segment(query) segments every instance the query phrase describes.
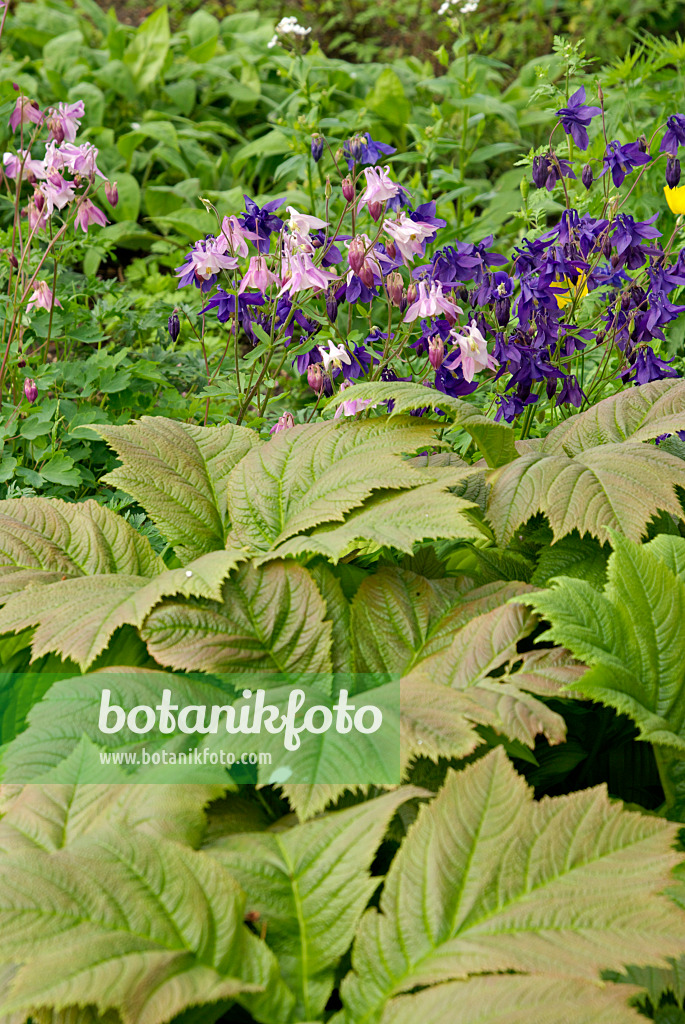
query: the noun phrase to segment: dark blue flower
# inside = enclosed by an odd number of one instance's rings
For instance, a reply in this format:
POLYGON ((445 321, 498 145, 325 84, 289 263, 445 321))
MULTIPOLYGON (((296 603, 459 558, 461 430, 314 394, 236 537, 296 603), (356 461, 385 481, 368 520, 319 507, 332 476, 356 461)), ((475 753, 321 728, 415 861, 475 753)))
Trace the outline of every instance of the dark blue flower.
POLYGON ((685 115, 679 114, 674 114, 667 119, 667 130, 662 140, 660 147, 660 152, 665 152, 676 158, 679 145, 685 145, 685 115))
MULTIPOLYGON (((216 308, 218 321, 224 323, 233 317, 235 306, 235 296, 219 287, 207 305, 201 311, 201 315, 216 308)), ((245 292, 238 296, 238 320, 242 323, 250 318, 250 312, 249 307, 254 305, 262 306, 266 299, 259 293, 245 292)))
POLYGON ((324 137, 319 133, 313 133, 311 137, 311 154, 314 161, 318 163, 322 156, 324 145, 324 137))
POLYGON ((385 155, 389 155, 396 152, 395 148, 386 144, 372 140, 368 132, 361 135, 356 135, 344 142, 343 151, 349 170, 353 167, 354 163, 374 165, 385 155))
POLYGON ((610 169, 615 187, 621 186, 627 174, 632 172, 636 167, 648 163, 651 158, 648 154, 642 151, 638 142, 622 145, 616 139, 608 144, 604 158, 604 168, 598 177, 602 178, 610 169))
POLYGON ((560 119, 563 128, 567 135, 571 135, 581 150, 587 150, 589 143, 587 128, 593 118, 601 113, 601 107, 585 106, 585 88, 581 87, 573 94, 568 102, 568 106, 557 111, 557 115, 560 119))
POLYGON ((673 360, 661 360, 650 347, 640 348, 637 354, 634 365, 621 372, 620 377, 625 382, 632 381, 637 387, 653 381, 678 376, 677 371, 668 364, 673 360))
POLYGON ((642 244, 647 240, 658 237, 662 234, 657 228, 653 226, 658 216, 658 212, 644 222, 635 221, 631 215, 620 215, 616 218, 612 235, 612 241, 618 257, 618 266, 626 265, 630 269, 636 269, 644 264, 647 255, 658 253, 658 249, 642 244))
POLYGON ((274 212, 284 203, 286 199, 278 199, 267 202, 261 208, 251 199, 244 194, 246 213, 238 218, 242 226, 258 235, 257 247, 261 253, 265 253, 269 251, 271 233, 280 231, 283 226, 283 221, 274 212))
POLYGON ((574 375, 570 375, 563 378, 561 389, 556 399, 556 405, 559 406, 566 404, 579 408, 582 406, 585 396, 574 375))

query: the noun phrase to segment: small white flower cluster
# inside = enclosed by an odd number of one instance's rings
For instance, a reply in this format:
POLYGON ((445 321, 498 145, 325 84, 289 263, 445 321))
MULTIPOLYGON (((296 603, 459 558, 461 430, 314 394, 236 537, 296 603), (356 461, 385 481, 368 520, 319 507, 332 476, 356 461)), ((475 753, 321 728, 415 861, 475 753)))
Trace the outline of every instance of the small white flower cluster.
POLYGON ((282 18, 275 28, 275 33, 271 40, 267 43, 268 48, 273 48, 279 41, 279 37, 289 35, 303 37, 307 35, 312 31, 311 27, 307 28, 299 24, 296 16, 288 16, 282 18))
POLYGON ((478 8, 479 4, 479 0, 467 0, 467 2, 463 3, 459 0, 444 0, 439 9, 438 10, 438 15, 441 16, 450 13, 457 4, 461 4, 458 9, 460 14, 470 14, 475 12, 478 8))

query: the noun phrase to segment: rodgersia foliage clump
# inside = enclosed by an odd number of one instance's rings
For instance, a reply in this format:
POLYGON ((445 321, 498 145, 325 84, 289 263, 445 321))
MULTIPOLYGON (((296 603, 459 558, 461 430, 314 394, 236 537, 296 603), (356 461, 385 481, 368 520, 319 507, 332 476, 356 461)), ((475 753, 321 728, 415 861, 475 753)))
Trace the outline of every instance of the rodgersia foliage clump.
MULTIPOLYGON (((0 1016, 10 1024, 315 1024, 635 1024, 647 1018, 678 1024, 684 1013, 685 897, 681 833, 685 812, 685 387, 669 337, 684 312, 685 257, 677 217, 684 211, 679 159, 685 116, 675 113, 639 139, 614 131, 603 92, 572 84, 581 66, 569 56, 562 87, 547 85, 555 115, 547 143, 528 153, 516 243, 479 233, 460 196, 428 195, 395 146, 364 129, 334 136, 324 121, 306 142, 306 192, 248 195, 230 209, 201 196, 217 227, 173 262, 182 301, 159 317, 173 353, 197 352, 202 389, 194 415, 141 414, 89 420, 85 428, 107 449, 108 470, 85 501, 25 494, 0 501, 0 1016), (318 732, 313 743, 285 750, 278 734, 144 731, 130 717, 105 734, 99 713, 104 692, 114 709, 159 710, 169 692, 183 708, 218 707, 234 723, 257 690, 279 711, 296 687, 330 713, 341 677, 357 702, 377 702, 397 725, 393 780, 359 781, 354 768, 375 750, 367 735, 318 732), (230 741, 230 766, 172 781, 166 764, 203 765, 230 741), (659 209, 639 214, 633 200, 646 176, 659 174, 659 209), (381 700, 395 686, 397 707, 381 700)), ((97 190, 114 206, 117 188, 100 174, 94 144, 77 140, 82 101, 42 108, 20 92, 8 113, 19 144, 4 157, 5 184, 14 190, 15 261, 6 300, 4 381, 24 430, 44 385, 21 342, 38 306, 51 320, 59 300, 56 261, 71 232, 104 223, 97 190)), ((310 33, 290 16, 263 37, 269 53, 287 43, 298 68, 310 33)), ((129 60, 143 75, 142 47, 129 60)))

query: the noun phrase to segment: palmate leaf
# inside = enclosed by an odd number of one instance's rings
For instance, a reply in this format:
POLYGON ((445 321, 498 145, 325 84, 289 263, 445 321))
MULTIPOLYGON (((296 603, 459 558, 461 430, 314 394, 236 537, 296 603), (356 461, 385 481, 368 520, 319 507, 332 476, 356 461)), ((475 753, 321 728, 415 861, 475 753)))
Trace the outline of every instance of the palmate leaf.
POLYGON ((150 578, 120 572, 68 579, 28 588, 10 597, 0 611, 0 632, 18 632, 30 626, 37 626, 32 641, 32 654, 34 658, 53 651, 73 660, 86 670, 107 646, 115 630, 127 623, 140 628, 151 609, 169 594, 221 600, 222 582, 246 556, 241 550, 229 549, 203 555, 181 569, 166 570, 150 578))
POLYGON ((248 564, 238 569, 224 585, 222 603, 204 606, 172 600, 160 604, 147 618, 142 634, 150 652, 159 664, 179 669, 224 672, 274 672, 325 673, 331 670, 331 645, 332 623, 327 620, 326 606, 314 581, 307 570, 296 564, 274 562, 260 568, 248 564))
MULTIPOLYGON (((394 401, 392 416, 423 408, 441 411, 469 433, 484 456, 489 466, 500 466, 516 458, 515 435, 512 429, 485 416, 468 403, 419 384, 404 382, 370 382, 355 385, 353 398, 378 403, 394 401)), ((328 404, 332 409, 351 397, 341 394, 333 397, 328 404)))
POLYGON ((153 552, 148 540, 123 519, 93 500, 78 504, 71 504, 57 499, 29 498, 0 501, 0 600, 30 585, 48 584, 68 578, 105 573, 119 573, 147 577, 151 577, 165 568, 162 559, 153 552))
POLYGON ((38 851, 0 860, 0 955, 4 963, 21 963, 0 1006, 1 1013, 47 1006, 59 1010, 79 1004, 94 1004, 100 1012, 116 1007, 124 1024, 161 1024, 189 1006, 235 997, 248 1006, 255 1018, 269 1023, 288 1020, 294 999, 280 980, 274 955, 243 925, 244 895, 228 872, 211 857, 159 838, 112 828, 52 855, 38 851))
POLYGON ((182 560, 189 560, 224 546, 226 535, 226 486, 229 472, 251 449, 261 443, 255 431, 230 424, 219 427, 202 427, 162 417, 145 417, 129 426, 95 427, 124 463, 102 479, 126 492, 138 501, 182 560))
POLYGON ((675 491, 676 485, 685 487, 685 462, 650 445, 627 441, 587 449, 574 458, 558 453, 527 453, 492 474, 487 516, 500 544, 506 545, 520 526, 540 511, 547 516, 556 540, 576 530, 581 534, 589 533, 604 542, 607 528, 615 528, 634 541, 641 538, 651 517, 660 510, 681 516, 682 510, 675 491))
MULTIPOLYGON (((380 909, 366 912, 353 947, 353 972, 342 983, 343 1011, 338 1017, 353 1024, 380 1021, 384 1011, 406 1014, 407 999, 414 998, 420 1020, 422 1000, 439 999, 443 983, 460 980, 459 1019, 478 1021, 486 976, 511 971, 562 986, 559 990, 572 1000, 571 983, 579 993, 589 982, 599 985, 599 971, 619 968, 626 961, 656 962, 682 949, 685 915, 660 894, 678 857, 672 848, 677 828, 656 818, 629 813, 610 802, 603 787, 536 802, 499 747, 459 773, 449 772, 446 784, 435 800, 423 808, 395 858, 381 894, 380 909), (389 1001, 415 987, 439 986, 415 997, 407 997, 400 1005, 389 1001)), ((514 1006, 522 978, 493 978, 493 989, 511 982, 514 1006)))
POLYGON ((651 440, 663 434, 672 434, 685 428, 685 383, 680 379, 666 379, 622 391, 594 405, 584 412, 570 417, 550 432, 540 446, 542 451, 560 453, 573 456, 596 446, 630 440, 635 442, 651 440))
POLYGON ((234 541, 258 552, 271 551, 293 536, 328 522, 343 522, 350 511, 361 506, 374 491, 391 489, 404 490, 426 483, 426 477, 399 456, 435 444, 435 424, 423 423, 408 418, 389 421, 385 418, 370 421, 300 425, 279 433, 264 445, 251 451, 236 467, 229 477, 228 509, 234 541))
POLYGON ((297 997, 294 1020, 314 1020, 322 1013, 333 988, 337 963, 351 945, 356 925, 380 879, 370 876, 371 863, 393 814, 403 802, 429 793, 411 786, 396 791, 281 832, 227 836, 205 849, 224 865, 248 895, 247 910, 257 912, 266 924, 266 941, 277 957, 283 978, 297 997))
POLYGON ((257 564, 273 557, 296 557, 303 554, 320 554, 335 563, 356 547, 370 543, 378 547, 386 546, 410 554, 418 541, 443 538, 479 539, 483 532, 462 513, 473 510, 474 504, 450 493, 448 483, 432 482, 403 492, 377 491, 361 508, 350 512, 343 525, 326 525, 313 530, 309 535, 293 537, 276 546, 273 551, 256 559, 257 564))
MULTIPOLYGON (((640 738, 685 752, 685 579, 675 574, 660 556, 661 545, 635 545, 614 532, 612 539, 614 550, 608 562, 608 581, 604 592, 598 592, 583 580, 560 578, 547 589, 522 598, 552 624, 545 636, 561 643, 591 668, 572 684, 574 690, 630 716, 638 726, 640 738)), ((668 538, 670 550, 685 551, 685 540, 668 538)))
POLYGON ((199 845, 205 826, 205 804, 224 795, 226 786, 214 785, 153 784, 149 785, 29 784, 21 788, 0 822, 0 851, 5 854, 17 854, 24 851, 39 849, 50 852, 71 845, 85 835, 114 824, 125 833, 133 829, 192 845, 199 845))

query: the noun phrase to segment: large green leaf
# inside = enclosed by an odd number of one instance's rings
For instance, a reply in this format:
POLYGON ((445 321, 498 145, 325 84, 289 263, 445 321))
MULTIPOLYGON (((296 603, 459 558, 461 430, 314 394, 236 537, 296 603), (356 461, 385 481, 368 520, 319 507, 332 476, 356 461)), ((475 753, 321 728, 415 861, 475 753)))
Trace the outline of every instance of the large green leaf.
POLYGON ((435 424, 421 423, 408 418, 389 421, 384 418, 358 422, 331 422, 297 426, 277 434, 266 444, 253 450, 236 467, 229 477, 229 513, 235 540, 259 552, 271 551, 288 539, 327 522, 343 522, 347 513, 361 506, 374 491, 391 489, 402 490, 426 484, 426 477, 399 457, 402 453, 413 453, 418 447, 435 445, 435 424))
POLYGON ((183 568, 161 572, 151 579, 122 572, 69 579, 29 588, 11 596, 0 610, 0 632, 18 632, 30 626, 37 626, 32 641, 33 658, 54 651, 87 669, 106 647, 115 630, 126 624, 141 627, 150 610, 168 595, 183 595, 187 597, 202 597, 217 601, 221 599, 223 581, 245 556, 239 550, 213 551, 198 558, 183 568))
POLYGON ((355 1024, 379 1021, 386 1006, 390 1022, 397 1007, 392 998, 417 988, 437 985, 432 995, 416 996, 416 1013, 421 1016, 421 1000, 439 999, 442 983, 461 979, 459 1019, 478 1021, 485 978, 468 976, 497 976, 494 986, 511 981, 513 1004, 520 996, 521 978, 499 978, 508 970, 559 985, 570 1000, 570 985, 598 984, 601 969, 617 969, 627 961, 653 962, 682 950, 685 915, 660 894, 678 857, 673 849, 676 827, 657 818, 628 813, 609 801, 603 787, 537 803, 500 748, 458 773, 450 772, 439 797, 423 808, 393 862, 382 893, 379 910, 372 909, 363 917, 353 952, 353 972, 343 982, 344 1019, 355 1024))
POLYGON ((539 512, 546 513, 556 540, 576 529, 580 534, 589 533, 604 542, 607 528, 617 529, 634 541, 641 538, 651 517, 661 510, 680 516, 682 511, 675 489, 677 485, 685 488, 685 463, 676 457, 646 444, 627 441, 588 448, 572 459, 567 454, 530 452, 492 473, 487 515, 499 542, 504 545, 511 540, 519 526, 539 512))
MULTIPOLYGON (((601 593, 582 580, 563 578, 554 581, 551 588, 522 598, 552 624, 545 636, 561 643, 591 668, 572 684, 575 691, 627 714, 636 722, 641 738, 685 752, 685 579, 675 574, 659 556, 660 548, 633 544, 617 534, 612 534, 614 550, 608 562, 608 583, 601 593)), ((685 540, 669 537, 669 548, 684 557, 685 540)))
POLYGON ((159 605, 147 618, 142 634, 151 654, 160 664, 179 669, 224 672, 276 672, 323 673, 331 671, 331 645, 332 623, 327 620, 326 606, 314 581, 305 569, 295 564, 273 562, 259 569, 249 564, 238 569, 224 585, 222 604, 202 605, 170 600, 159 605))
POLYGON ((79 1004, 95 1004, 100 1012, 116 1008, 125 1024, 161 1024, 191 1005, 238 997, 258 1019, 269 1023, 288 1020, 293 998, 279 979, 275 957, 243 924, 245 897, 229 873, 213 858, 157 837, 112 828, 56 853, 24 852, 20 859, 0 859, 0 955, 4 963, 21 963, 0 1006, 0 1013, 45 1006, 62 1009, 79 1004), (248 995, 268 986, 267 995, 248 995))
POLYGON ((281 973, 297 999, 296 1012, 303 1020, 312 1021, 321 1014, 333 988, 337 964, 351 944, 358 921, 379 881, 370 875, 371 863, 392 815, 403 802, 426 793, 413 787, 405 788, 279 833, 249 833, 224 837, 205 849, 226 867, 248 895, 247 910, 257 912, 266 923, 266 941, 277 956, 281 973))
MULTIPOLYGON (((353 395, 354 399, 367 400, 378 404, 393 401, 392 416, 418 409, 426 408, 441 412, 449 417, 468 432, 484 456, 489 466, 501 466, 516 458, 515 434, 512 428, 488 418, 467 402, 419 384, 403 382, 369 382, 355 385, 353 395)), ((333 397, 328 404, 331 408, 338 406, 351 397, 342 393, 333 397)))
POLYGON ((81 504, 66 503, 60 499, 29 498, 0 501, 0 599, 34 584, 49 584, 63 579, 105 573, 119 573, 149 577, 163 570, 165 564, 153 551, 148 540, 121 517, 91 499, 81 504))
POLYGON ((626 441, 647 441, 667 433, 674 433, 685 428, 685 383, 680 379, 666 379, 622 391, 592 406, 584 412, 570 417, 549 433, 541 446, 542 450, 574 456, 590 448, 605 444, 626 441))
POLYGON ((138 89, 143 90, 150 86, 160 75, 168 53, 170 41, 170 29, 167 8, 163 5, 147 18, 138 28, 124 55, 124 63, 130 68, 131 74, 138 89))
POLYGON ((130 426, 95 427, 120 458, 123 465, 107 475, 103 480, 133 496, 144 508, 183 561, 224 546, 226 533, 226 483, 231 470, 259 440, 258 434, 248 429, 230 424, 220 427, 201 427, 161 417, 144 417, 130 426))

